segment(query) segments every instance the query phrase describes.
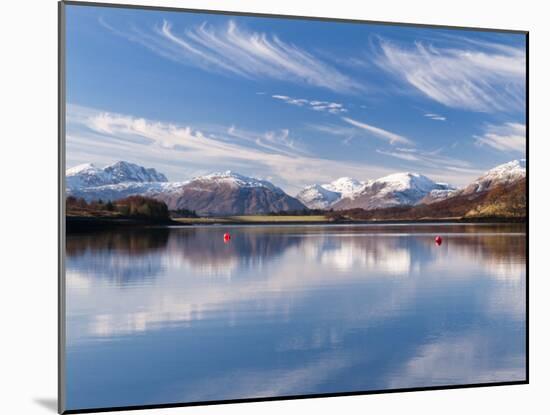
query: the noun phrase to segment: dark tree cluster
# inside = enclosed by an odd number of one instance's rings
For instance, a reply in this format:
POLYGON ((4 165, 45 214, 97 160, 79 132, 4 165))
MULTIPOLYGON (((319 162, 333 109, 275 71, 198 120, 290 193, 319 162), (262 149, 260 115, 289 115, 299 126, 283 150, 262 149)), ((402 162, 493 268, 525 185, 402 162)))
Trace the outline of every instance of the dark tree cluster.
POLYGON ((84 199, 71 196, 66 198, 66 207, 67 213, 76 215, 99 216, 118 216, 135 218, 158 219, 169 219, 170 215, 167 206, 164 202, 141 196, 132 196, 112 202, 110 200, 106 202, 100 199, 88 202, 84 199))
POLYGON ((164 202, 141 196, 132 196, 116 201, 116 209, 124 216, 133 217, 139 217, 155 219, 166 219, 170 218, 167 206, 164 202))

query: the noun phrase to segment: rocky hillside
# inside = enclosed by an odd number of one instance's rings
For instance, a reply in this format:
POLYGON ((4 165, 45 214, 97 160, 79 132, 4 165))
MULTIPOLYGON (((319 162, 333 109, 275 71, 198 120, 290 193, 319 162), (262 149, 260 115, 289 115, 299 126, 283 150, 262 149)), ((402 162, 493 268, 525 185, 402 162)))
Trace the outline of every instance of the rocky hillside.
POLYGON ((335 212, 328 214, 334 219, 371 220, 419 220, 442 219, 506 219, 525 220, 527 213, 526 179, 523 178, 514 182, 505 184, 497 184, 488 189, 469 194, 461 193, 433 203, 413 206, 404 206, 381 209, 366 210, 362 209, 353 209, 335 212))
POLYGON ((302 210, 307 209, 300 201, 288 195, 281 189, 268 182, 244 176, 229 171, 195 178, 168 191, 163 191, 156 193, 151 193, 154 197, 165 202, 171 210, 184 209, 195 211, 198 215, 235 215, 258 214, 296 210, 302 210))
POLYGON ((397 173, 366 183, 364 187, 354 194, 353 197, 344 198, 332 207, 337 210, 343 210, 347 209, 360 208, 368 210, 373 209, 378 209, 396 206, 407 206, 414 205, 418 203, 433 192, 444 192, 445 196, 456 189, 444 183, 437 183, 423 175, 415 173, 397 173))
POLYGON ((165 202, 170 210, 185 210, 194 211, 200 215, 241 215, 303 210, 307 209, 300 201, 288 195, 280 188, 267 181, 241 175, 230 171, 202 176, 183 182, 168 182, 165 176, 154 169, 149 169, 127 162, 118 162, 104 168, 98 168, 91 164, 81 165, 66 171, 67 184, 67 196, 84 199, 86 201, 116 201, 127 197, 139 195, 156 199, 165 202))
POLYGON ((182 182, 169 182, 164 175, 151 168, 145 168, 132 163, 121 161, 100 169, 92 164, 79 165, 66 171, 67 195, 87 201, 114 201, 131 196, 139 195, 162 201, 173 211, 178 210, 193 211, 202 216, 241 215, 276 213, 314 209, 344 211, 343 215, 351 211, 364 218, 380 218, 459 217, 522 216, 525 212, 525 193, 526 162, 522 159, 503 164, 490 170, 462 189, 457 189, 445 183, 438 183, 423 175, 416 173, 397 173, 377 179, 363 182, 347 177, 343 177, 327 184, 316 184, 306 187, 295 197, 290 196, 281 189, 268 181, 242 175, 229 171, 196 177, 182 182), (369 214, 359 213, 362 211, 373 211, 369 214))
POLYGON ((365 186, 365 183, 348 177, 342 177, 330 183, 324 184, 316 184, 308 186, 298 193, 296 197, 299 200, 306 206, 311 209, 328 209, 341 200, 345 198, 353 198, 355 194, 365 186))
POLYGON ((168 181, 166 177, 152 168, 145 168, 135 164, 123 161, 119 161, 100 169, 91 163, 84 164, 71 168, 66 171, 66 184, 68 189, 78 189, 86 187, 110 185, 124 183, 141 183, 164 182, 168 181))

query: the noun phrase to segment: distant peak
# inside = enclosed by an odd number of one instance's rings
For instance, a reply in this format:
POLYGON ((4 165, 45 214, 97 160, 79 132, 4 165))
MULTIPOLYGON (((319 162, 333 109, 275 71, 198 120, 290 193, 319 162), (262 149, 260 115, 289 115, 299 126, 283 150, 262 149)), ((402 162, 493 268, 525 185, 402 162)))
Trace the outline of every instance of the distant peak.
POLYGON ((75 174, 89 170, 97 170, 97 167, 92 163, 83 163, 68 169, 66 171, 67 174, 75 174))
POLYGON ((242 175, 231 170, 225 170, 227 171, 219 172, 214 172, 203 176, 199 176, 196 178, 249 178, 249 177, 242 175))
POLYGON ((474 181, 464 189, 464 193, 470 193, 484 191, 493 187, 499 184, 509 184, 526 177, 526 159, 517 159, 497 166, 489 170, 474 181))
POLYGON ((321 185, 321 187, 332 192, 338 193, 340 197, 351 197, 365 187, 365 183, 359 181, 355 179, 350 177, 345 176, 337 179, 328 184, 321 185))
POLYGON ((375 181, 380 182, 386 182, 406 180, 415 179, 423 179, 428 180, 431 182, 432 180, 422 174, 409 172, 397 172, 399 173, 394 173, 380 178, 375 181))
POLYGON ((146 168, 130 162, 122 161, 118 161, 103 168, 99 168, 91 163, 82 164, 67 170, 65 175, 71 180, 67 183, 71 187, 85 187, 96 186, 129 182, 167 182, 168 180, 163 174, 158 172, 153 168, 146 168))
POLYGON ((356 182, 357 180, 350 177, 344 176, 345 177, 341 177, 333 181, 333 183, 344 182, 348 182, 353 181, 351 182, 356 182))
POLYGON ((331 182, 330 185, 337 186, 341 185, 354 186, 359 185, 362 183, 358 180, 350 177, 345 176, 337 179, 331 182))
POLYGON ((104 170, 106 170, 124 167, 137 168, 145 168, 141 166, 134 163, 129 162, 120 160, 113 163, 104 167, 104 170))
POLYGON ((267 180, 243 175, 230 170, 222 172, 217 172, 201 176, 194 177, 191 181, 210 181, 214 182, 227 183, 234 186, 251 188, 252 187, 263 187, 279 192, 283 192, 282 190, 267 180))
POLYGON ((135 165, 135 164, 128 162, 120 160, 119 160, 105 167, 111 167, 127 165, 135 165))
POLYGON ((499 165, 492 169, 491 170, 501 169, 512 168, 522 168, 522 169, 526 168, 526 159, 518 159, 499 165))
POLYGON ((515 176, 524 176, 526 173, 526 159, 517 159, 497 166, 489 170, 483 175, 478 179, 483 179, 484 177, 501 176, 506 176, 510 175, 515 176))

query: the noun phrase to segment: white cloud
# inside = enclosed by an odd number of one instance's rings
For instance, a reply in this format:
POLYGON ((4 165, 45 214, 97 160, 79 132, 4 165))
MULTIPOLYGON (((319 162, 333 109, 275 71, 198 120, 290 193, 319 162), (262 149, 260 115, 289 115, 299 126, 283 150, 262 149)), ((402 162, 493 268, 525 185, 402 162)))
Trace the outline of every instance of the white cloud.
POLYGON ((337 136, 342 136, 347 137, 352 136, 357 133, 357 129, 353 127, 348 127, 339 125, 331 124, 306 124, 306 127, 311 130, 337 136))
MULTIPOLYGON (((436 181, 445 182, 460 187, 468 184, 486 172, 486 169, 480 169, 473 165, 469 161, 449 156, 444 154, 445 150, 444 148, 433 150, 423 150, 419 148, 403 147, 398 147, 397 146, 376 149, 376 153, 403 161, 407 163, 400 162, 398 167, 392 162, 393 172, 404 169, 406 164, 410 170, 424 174, 436 181)), ((362 130, 352 127, 346 127, 333 124, 311 124, 306 126, 312 130, 342 138, 342 144, 349 144, 350 140, 361 135, 362 130)))
POLYGON ((106 164, 122 159, 155 168, 168 176, 170 180, 184 180, 194 176, 215 171, 233 170, 256 177, 272 177, 274 184, 283 188, 290 194, 294 194, 304 186, 316 182, 331 182, 334 178, 348 175, 362 179, 382 176, 391 173, 390 169, 376 165, 324 158, 313 155, 300 145, 300 140, 294 138, 288 129, 257 132, 244 130, 234 126, 224 127, 214 126, 199 130, 190 126, 144 119, 125 114, 118 114, 69 104, 67 115, 67 167, 86 162, 106 164))
MULTIPOLYGON (((174 181, 186 180, 192 177, 217 171, 233 170, 242 174, 268 179, 291 194, 296 194, 305 184, 331 182, 335 177, 350 176, 362 180, 375 179, 395 172, 396 166, 367 162, 355 162, 344 159, 315 156, 315 147, 310 148, 287 128, 260 132, 242 129, 236 126, 204 126, 199 129, 193 126, 161 121, 150 120, 126 114, 121 114, 69 104, 67 112, 67 167, 89 162, 105 165, 123 159, 156 169, 174 181)), ((390 148, 376 150, 381 154, 414 163, 414 169, 436 180, 461 185, 469 183, 484 172, 470 166, 467 162, 445 156, 439 151, 424 151, 417 149, 394 146, 390 148)), ((308 125, 313 130, 343 138, 343 144, 349 144, 350 139, 371 132, 353 125, 348 126, 331 124, 325 125, 308 125)), ((380 137, 389 142, 393 136, 380 137)))
MULTIPOLYGON (((441 154, 441 150, 429 151, 425 151, 417 149, 403 148, 397 148, 390 151, 380 149, 376 151, 381 154, 387 155, 404 160, 416 162, 423 165, 447 167, 453 167, 467 169, 471 167, 471 164, 467 161, 462 160, 446 156, 441 154)), ((473 172, 477 173, 480 171, 476 170, 473 172)))
POLYGON ((400 277, 408 276, 411 270, 412 260, 410 250, 388 243, 380 244, 376 250, 369 250, 352 239, 345 239, 336 244, 330 248, 324 248, 319 254, 318 262, 329 269, 334 269, 344 271, 350 271, 354 269, 367 268, 374 274, 382 276, 386 275, 400 277))
POLYGON ((525 153, 526 149, 526 128, 525 124, 508 122, 501 125, 487 125, 484 134, 481 136, 475 136, 477 144, 481 145, 485 145, 501 151, 510 152, 516 152, 525 153))
POLYGON ((144 46, 161 56, 183 64, 197 66, 207 71, 227 73, 251 79, 274 79, 315 86, 339 92, 358 92, 364 90, 361 85, 311 53, 293 44, 286 43, 277 36, 258 32, 250 32, 238 26, 232 19, 224 26, 212 26, 205 22, 201 25, 183 30, 176 30, 171 22, 164 20, 162 24, 151 30, 145 31, 132 27, 126 31, 114 28, 101 19, 100 23, 114 33, 144 46))
MULTIPOLYGON (((82 256, 72 255, 67 267, 67 280, 70 284, 73 311, 90 308, 90 302, 102 312, 87 316, 87 324, 79 326, 84 338, 114 336, 151 331, 166 322, 183 325, 203 320, 213 308, 229 310, 225 318, 238 320, 238 316, 232 314, 243 301, 255 301, 265 307, 264 315, 280 315, 292 309, 308 290, 303 288, 325 286, 343 278, 350 283, 364 283, 366 279, 400 278, 410 269, 411 253, 400 244, 398 237, 385 238, 375 243, 369 238, 338 238, 331 247, 311 238, 297 235, 293 244, 266 252, 262 252, 256 263, 247 264, 260 267, 279 257, 267 278, 241 278, 248 273, 234 250, 221 255, 208 243, 201 245, 201 237, 194 239, 195 249, 181 249, 188 246, 172 234, 163 250, 155 252, 135 252, 131 255, 112 251, 106 252, 93 267, 82 256), (149 276, 162 274, 163 284, 156 284, 138 296, 117 292, 117 301, 113 302, 107 293, 113 294, 113 282, 122 287, 132 283, 122 277, 129 275, 136 277, 140 270, 149 276), (344 272, 354 265, 367 266, 374 271, 367 275, 344 272), (180 285, 184 281, 186 289, 181 292, 165 291, 166 285, 180 285), (344 259, 346 248, 353 249, 352 259, 344 259), (310 267, 313 260, 319 267, 310 267), (210 281, 204 285, 205 276, 210 281), (160 274, 150 273, 156 269, 160 274)), ((366 301, 364 308, 370 319, 383 319, 402 309, 391 307, 395 302, 375 297, 373 301, 366 301)), ((318 346, 336 340, 332 335, 315 335, 311 342, 318 346)), ((404 292, 391 293, 400 297, 415 292, 404 287, 404 292)), ((352 310, 344 308, 339 312, 346 313, 352 310)), ((255 237, 250 243, 258 243, 255 237)))
POLYGON ((333 114, 337 114, 347 112, 347 110, 343 104, 334 102, 314 100, 310 100, 301 98, 294 98, 284 95, 272 95, 272 98, 285 102, 289 104, 309 108, 316 111, 321 111, 328 112, 333 114))
POLYGON ((272 151, 287 155, 291 157, 298 155, 307 155, 306 151, 300 147, 290 135, 290 131, 287 129, 282 129, 278 131, 268 131, 264 133, 259 133, 238 128, 233 125, 226 130, 228 135, 241 141, 247 141, 256 145, 260 148, 265 150, 272 151))
POLYGON ((391 144, 396 144, 398 143, 406 145, 413 145, 413 142, 409 139, 405 137, 378 127, 371 125, 346 117, 341 117, 344 121, 356 127, 366 131, 377 137, 387 141, 391 144))
POLYGON ((399 159, 411 164, 414 171, 419 171, 437 181, 445 182, 460 187, 468 184, 476 178, 483 174, 487 170, 475 168, 467 161, 447 156, 443 154, 441 149, 433 151, 427 151, 418 149, 404 148, 397 148, 388 150, 382 149, 377 149, 376 153, 399 159))
POLYGON ((380 67, 394 74, 428 97, 446 106, 484 112, 511 111, 523 108, 525 101, 525 74, 526 62, 525 51, 521 48, 485 43, 481 45, 462 42, 462 48, 441 48, 417 42, 413 48, 403 48, 387 41, 381 41, 381 54, 377 61, 380 67), (465 44, 472 48, 464 48, 465 44))
POLYGON ((499 339, 492 338, 483 333, 467 332, 457 334, 443 333, 431 343, 419 346, 413 357, 399 370, 400 376, 391 380, 389 387, 396 388, 458 384, 511 381, 524 379, 525 375, 524 357, 520 350, 516 351, 511 347, 500 353, 494 354, 499 339))
POLYGON ((427 113, 423 115, 425 116, 425 117, 433 120, 440 121, 446 121, 446 117, 437 114, 431 113, 427 113))

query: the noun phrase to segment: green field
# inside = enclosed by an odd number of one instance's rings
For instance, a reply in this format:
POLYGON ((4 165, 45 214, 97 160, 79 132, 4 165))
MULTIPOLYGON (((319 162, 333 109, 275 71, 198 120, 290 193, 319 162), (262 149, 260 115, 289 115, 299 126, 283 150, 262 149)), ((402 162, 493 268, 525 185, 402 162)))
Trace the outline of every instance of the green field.
POLYGON ((173 220, 178 222, 190 224, 203 224, 226 223, 283 223, 322 222, 326 222, 327 218, 322 215, 297 215, 293 216, 257 215, 246 215, 244 216, 210 217, 190 218, 174 218, 173 220))

